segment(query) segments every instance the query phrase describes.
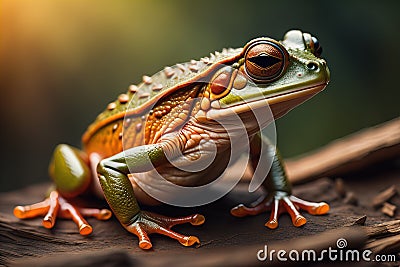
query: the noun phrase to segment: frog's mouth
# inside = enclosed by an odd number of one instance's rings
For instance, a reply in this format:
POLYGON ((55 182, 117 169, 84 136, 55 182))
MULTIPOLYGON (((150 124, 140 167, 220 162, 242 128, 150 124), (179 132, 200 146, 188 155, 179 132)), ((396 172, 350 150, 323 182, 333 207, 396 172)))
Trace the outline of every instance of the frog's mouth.
POLYGON ((225 108, 217 109, 212 109, 207 112, 207 118, 217 120, 228 117, 233 114, 237 115, 244 114, 250 112, 256 112, 261 109, 270 108, 274 119, 280 118, 292 109, 309 99, 321 91, 327 86, 327 82, 325 82, 320 84, 298 89, 293 91, 285 92, 269 96, 264 96, 263 98, 250 101, 247 101, 243 103, 225 108))

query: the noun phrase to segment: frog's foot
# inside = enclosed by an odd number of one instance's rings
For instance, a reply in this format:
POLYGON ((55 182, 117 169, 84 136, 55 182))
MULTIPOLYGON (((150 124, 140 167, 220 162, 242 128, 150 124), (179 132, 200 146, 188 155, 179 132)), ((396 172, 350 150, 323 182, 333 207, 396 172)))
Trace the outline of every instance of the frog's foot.
POLYGON ((200 225, 204 223, 205 219, 203 215, 197 214, 192 215, 184 217, 176 218, 172 218, 149 212, 141 211, 135 221, 131 224, 125 227, 128 231, 138 236, 139 240, 139 247, 143 249, 149 249, 153 246, 148 236, 148 234, 156 233, 164 235, 177 240, 184 246, 191 246, 196 243, 200 243, 199 239, 194 236, 186 236, 175 232, 170 229, 175 225, 186 223, 190 223, 193 225, 200 225))
POLYGON ((258 200, 250 205, 252 207, 246 207, 245 205, 241 204, 231 209, 231 214, 237 217, 242 217, 250 215, 256 215, 266 211, 271 211, 269 221, 264 225, 271 229, 274 229, 278 227, 278 219, 281 213, 285 212, 289 213, 294 226, 299 227, 306 223, 306 218, 300 214, 299 210, 302 209, 313 215, 319 215, 326 214, 329 210, 329 205, 324 202, 318 202, 320 203, 306 201, 298 198, 287 193, 278 191, 271 195, 263 196, 258 200))
POLYGON ((54 227, 57 218, 61 218, 72 219, 77 225, 81 235, 87 235, 92 232, 92 228, 84 218, 84 217, 94 217, 100 220, 106 220, 110 218, 112 214, 110 210, 104 209, 78 208, 67 202, 67 200, 60 196, 57 191, 52 191, 49 197, 41 202, 26 206, 18 206, 14 208, 14 215, 19 218, 22 219, 32 218, 40 216, 44 216, 43 223, 42 221, 44 227, 49 229, 54 227))

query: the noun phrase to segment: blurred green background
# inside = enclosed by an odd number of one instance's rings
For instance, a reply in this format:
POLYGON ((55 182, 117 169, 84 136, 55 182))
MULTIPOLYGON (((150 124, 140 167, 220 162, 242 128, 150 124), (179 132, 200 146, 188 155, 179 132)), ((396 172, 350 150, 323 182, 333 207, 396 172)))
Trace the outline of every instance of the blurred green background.
POLYGON ((149 1, 49 0, 27 1, 17 0, 2 0, 1 5, 1 106, 1 148, 0 191, 6 191, 47 180, 47 165, 54 147, 59 143, 67 143, 80 147, 80 136, 100 111, 131 84, 140 82, 143 74, 151 75, 166 66, 199 58, 224 47, 240 47, 253 37, 266 36, 280 39, 288 29, 298 28, 316 35, 324 49, 323 56, 327 61, 331 71, 331 82, 325 91, 277 121, 278 143, 284 157, 292 157, 322 146, 330 141, 369 126, 383 122, 398 116, 400 90, 398 85, 400 52, 399 19, 400 1, 183 1, 149 1))

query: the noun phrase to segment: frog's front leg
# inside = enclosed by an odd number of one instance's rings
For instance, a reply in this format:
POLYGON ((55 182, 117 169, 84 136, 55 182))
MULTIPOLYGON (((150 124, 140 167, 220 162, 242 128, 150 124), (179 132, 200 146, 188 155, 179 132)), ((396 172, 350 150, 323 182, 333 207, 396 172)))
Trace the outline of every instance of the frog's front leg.
POLYGON ((252 140, 250 145, 251 161, 254 170, 256 167, 260 157, 260 153, 269 153, 274 150, 271 169, 266 179, 263 184, 268 193, 255 202, 248 207, 242 204, 235 207, 231 210, 231 214, 238 217, 243 217, 249 215, 256 215, 269 210, 272 212, 268 221, 265 225, 269 228, 274 229, 278 226, 278 218, 282 212, 288 212, 294 225, 298 227, 304 225, 306 221, 305 217, 300 214, 299 209, 304 210, 313 215, 321 215, 327 213, 329 210, 329 206, 327 203, 323 202, 316 203, 303 200, 292 195, 291 189, 291 185, 287 178, 282 160, 278 152, 270 143, 268 139, 260 134, 256 134, 252 140))
POLYGON ((35 204, 24 206, 18 206, 14 208, 14 215, 21 219, 33 218, 40 216, 44 216, 43 222, 43 226, 47 228, 53 228, 57 218, 64 218, 71 219, 77 224, 80 234, 87 235, 92 232, 92 228, 83 217, 94 217, 100 220, 107 220, 112 216, 111 211, 104 209, 79 208, 68 202, 73 198, 85 191, 89 186, 91 178, 91 174, 87 161, 83 152, 77 149, 64 144, 60 144, 55 148, 49 168, 49 173, 55 184, 56 189, 50 192, 49 196, 43 201, 35 204))
POLYGON ((159 144, 152 144, 132 148, 125 151, 112 157, 102 160, 99 164, 97 169, 100 182, 106 199, 114 213, 122 225, 130 232, 139 237, 139 246, 143 249, 150 249, 152 245, 150 240, 148 234, 156 233, 168 236, 179 241, 183 246, 190 246, 195 243, 199 243, 199 239, 194 236, 185 236, 170 230, 175 225, 189 222, 193 225, 199 225, 203 223, 205 219, 202 215, 196 214, 185 217, 177 218, 172 218, 140 210, 139 206, 135 197, 132 185, 127 175, 131 173, 150 171, 160 164, 167 162, 163 147, 159 144), (129 171, 127 163, 131 168, 129 171))

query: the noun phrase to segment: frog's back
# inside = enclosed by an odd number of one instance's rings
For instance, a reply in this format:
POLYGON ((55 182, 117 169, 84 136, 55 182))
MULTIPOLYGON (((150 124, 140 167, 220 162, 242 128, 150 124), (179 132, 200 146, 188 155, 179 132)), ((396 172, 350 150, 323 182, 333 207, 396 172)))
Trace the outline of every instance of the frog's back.
POLYGON ((189 85, 199 80, 206 79, 214 70, 218 65, 228 63, 240 56, 242 49, 238 49, 225 49, 221 52, 217 52, 198 61, 195 60, 170 67, 166 67, 161 71, 151 76, 143 76, 143 81, 138 85, 131 85, 126 93, 119 95, 118 99, 108 104, 107 108, 97 116, 96 120, 89 126, 82 138, 84 148, 87 153, 95 152, 99 154, 103 157, 107 157, 113 155, 122 151, 123 147, 132 147, 142 145, 150 141, 145 141, 147 117, 157 103, 166 98, 174 102, 174 98, 184 95, 192 88, 189 85), (124 135, 124 142, 121 141, 124 135))

